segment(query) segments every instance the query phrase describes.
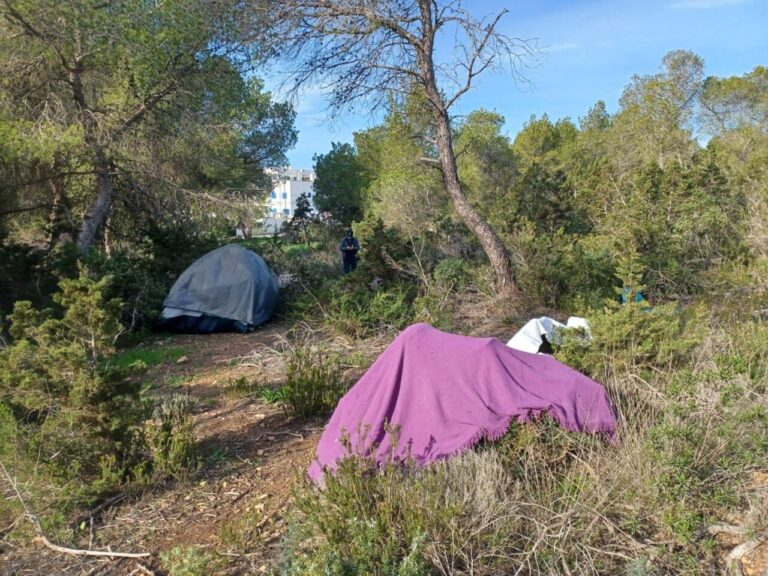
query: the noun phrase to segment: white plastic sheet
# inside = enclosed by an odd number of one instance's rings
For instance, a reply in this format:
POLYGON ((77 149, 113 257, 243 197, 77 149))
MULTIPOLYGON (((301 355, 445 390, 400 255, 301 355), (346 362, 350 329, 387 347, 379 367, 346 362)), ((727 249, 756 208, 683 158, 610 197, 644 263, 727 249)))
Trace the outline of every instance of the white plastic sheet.
POLYGON ((558 334, 559 329, 579 328, 584 329, 589 337, 589 327, 586 319, 579 317, 570 317, 565 325, 549 317, 544 316, 539 318, 533 319, 526 323, 507 343, 509 347, 526 352, 534 353, 538 353, 544 341, 542 337, 545 337, 548 342, 552 344, 559 344, 561 339, 558 334))

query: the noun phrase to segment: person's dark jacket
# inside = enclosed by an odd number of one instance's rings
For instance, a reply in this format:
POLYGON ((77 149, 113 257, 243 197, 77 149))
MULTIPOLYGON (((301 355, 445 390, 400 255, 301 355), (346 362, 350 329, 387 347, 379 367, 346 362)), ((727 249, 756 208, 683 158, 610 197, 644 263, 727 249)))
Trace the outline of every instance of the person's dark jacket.
POLYGON ((339 249, 342 253, 345 259, 354 259, 357 253, 360 249, 359 241, 355 237, 345 236, 342 240, 339 246, 339 249))

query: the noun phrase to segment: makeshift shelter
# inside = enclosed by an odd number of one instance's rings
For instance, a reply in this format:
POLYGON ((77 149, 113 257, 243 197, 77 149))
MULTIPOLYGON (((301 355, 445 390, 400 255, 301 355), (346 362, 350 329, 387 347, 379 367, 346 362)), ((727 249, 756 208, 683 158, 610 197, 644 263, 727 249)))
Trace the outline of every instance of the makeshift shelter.
POLYGON ((547 413, 565 428, 572 431, 600 432, 612 437, 615 430, 615 418, 607 393, 602 386, 549 356, 518 351, 493 338, 474 338, 444 333, 426 324, 416 324, 405 330, 379 357, 352 389, 341 399, 322 436, 309 475, 316 480, 320 480, 325 469, 335 470, 338 460, 352 453, 374 457, 380 465, 391 457, 399 460, 411 457, 419 466, 464 451, 482 439, 496 439, 505 434, 512 419, 526 421, 547 413), (389 427, 398 428, 398 441, 394 447, 389 427))
POLYGON ((261 257, 237 244, 228 244, 203 256, 190 265, 176 281, 165 300, 160 324, 162 328, 175 331, 205 333, 220 331, 235 331, 246 332, 267 321, 271 316, 278 300, 278 279, 261 257))
POLYGON ((579 317, 569 317, 567 323, 563 324, 549 317, 543 316, 529 321, 507 342, 507 346, 521 351, 533 353, 552 353, 552 344, 561 344, 562 339, 559 332, 566 329, 580 329, 584 331, 585 338, 589 339, 589 327, 586 319, 579 317))

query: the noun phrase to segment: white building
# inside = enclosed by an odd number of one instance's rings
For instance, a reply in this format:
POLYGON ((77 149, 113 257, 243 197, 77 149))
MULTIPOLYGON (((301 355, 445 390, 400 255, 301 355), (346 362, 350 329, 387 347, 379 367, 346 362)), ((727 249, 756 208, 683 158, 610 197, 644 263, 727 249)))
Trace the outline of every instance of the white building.
POLYGON ((296 203, 300 195, 306 194, 310 201, 311 207, 315 212, 313 185, 315 178, 315 171, 306 169, 280 168, 270 168, 265 171, 273 178, 273 189, 268 200, 269 214, 274 218, 290 219, 294 215, 296 208, 296 203))
POLYGON ((298 197, 305 193, 310 201, 311 210, 315 211, 313 185, 315 178, 315 171, 306 169, 296 169, 288 167, 281 168, 268 168, 264 171, 272 178, 273 188, 267 199, 267 207, 268 213, 263 222, 263 233, 271 234, 279 230, 283 224, 294 216, 298 197))

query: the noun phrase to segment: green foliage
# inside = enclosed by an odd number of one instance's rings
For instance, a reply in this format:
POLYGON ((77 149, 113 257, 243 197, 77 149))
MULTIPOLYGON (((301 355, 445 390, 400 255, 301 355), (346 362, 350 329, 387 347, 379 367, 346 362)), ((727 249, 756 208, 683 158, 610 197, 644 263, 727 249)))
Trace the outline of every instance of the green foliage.
POLYGON ((517 218, 529 220, 536 226, 537 232, 549 235, 555 234, 559 229, 571 233, 578 231, 585 231, 588 227, 584 216, 574 205, 574 194, 568 182, 566 173, 562 170, 551 170, 535 160, 525 171, 514 189, 517 206, 517 218))
POLYGON ((159 317, 163 302, 175 280, 193 261, 222 244, 222 239, 211 233, 199 234, 193 229, 180 226, 150 225, 146 228, 140 227, 132 232, 130 242, 126 242, 125 247, 114 250, 109 257, 97 251, 90 251, 84 258, 86 265, 93 274, 100 276, 109 275, 115 279, 111 287, 111 295, 121 299, 125 304, 121 319, 126 326, 133 329, 150 328, 159 317))
POLYGON ((407 241, 395 228, 385 226, 381 219, 371 216, 356 224, 354 230, 362 248, 362 261, 360 266, 366 275, 372 278, 377 277, 383 280, 395 279, 398 275, 395 266, 405 260, 409 254, 407 241))
POLYGON ((127 377, 126 371, 105 367, 104 362, 113 352, 113 340, 120 330, 119 319, 120 304, 118 300, 106 300, 104 295, 111 280, 107 277, 96 283, 82 273, 78 279, 61 281, 61 291, 53 297, 64 309, 63 318, 55 318, 50 311, 35 310, 28 302, 18 302, 11 317, 13 344, 0 353, 0 398, 11 407, 18 421, 25 423, 25 443, 30 451, 46 455, 51 472, 63 481, 78 480, 86 489, 88 481, 98 477, 102 458, 113 458, 125 473, 140 460, 142 442, 141 425, 147 409, 139 400, 140 383, 127 377))
POLYGON ((599 379, 610 374, 608 370, 642 374, 647 370, 669 369, 685 363, 691 350, 702 340, 704 327, 696 319, 693 312, 686 315, 674 304, 665 304, 650 308, 645 304, 631 301, 624 305, 608 300, 603 310, 591 310, 586 314, 589 320, 591 339, 587 340, 579 336, 572 336, 567 331, 563 333, 563 343, 556 351, 557 358, 566 364, 599 379))
POLYGON ((762 403, 755 404, 751 386, 747 385, 739 375, 748 369, 742 358, 735 356, 719 356, 719 370, 682 370, 670 376, 666 394, 669 400, 665 411, 651 429, 648 436, 649 455, 656 470, 654 482, 655 495, 665 529, 680 543, 691 544, 700 530, 713 518, 721 517, 726 511, 740 505, 740 484, 744 482, 749 470, 762 468, 767 464, 766 451, 768 444, 768 406, 762 403), (716 405, 708 406, 715 399, 716 405))
POLYGON ((622 140, 615 142, 618 162, 656 162, 663 169, 674 162, 681 163, 692 156, 696 148, 691 136, 691 123, 695 104, 702 85, 704 61, 690 51, 676 50, 665 54, 662 63, 662 72, 655 75, 642 76, 634 75, 630 84, 626 87, 621 99, 621 110, 612 122, 612 131, 622 140))
POLYGON ((520 159, 521 164, 525 170, 536 163, 549 167, 553 167, 559 163, 563 150, 569 146, 576 138, 577 134, 576 128, 568 118, 553 123, 545 113, 542 118, 531 117, 514 140, 512 146, 513 150, 520 159))
POLYGON ((153 472, 157 478, 178 478, 183 472, 191 467, 195 460, 195 443, 192 433, 193 425, 191 414, 193 403, 187 396, 175 395, 170 398, 163 400, 155 409, 152 420, 148 421, 146 428, 147 441, 153 464, 153 472))
POLYGON ((239 377, 230 379, 225 383, 224 388, 226 393, 238 396, 250 396, 260 391, 262 387, 260 384, 258 379, 249 378, 245 376, 241 376, 239 377))
POLYGON ((465 122, 458 127, 456 138, 456 148, 464 151, 457 160, 463 191, 481 214, 495 224, 500 213, 509 212, 509 193, 515 181, 518 171, 518 159, 511 148, 508 137, 502 135, 504 118, 497 113, 484 110, 470 112, 465 122))
POLYGON ((168 571, 169 576, 205 576, 211 573, 215 562, 214 556, 202 547, 185 547, 180 546, 160 552, 160 558, 164 568, 168 571))
POLYGON ((434 280, 441 285, 457 291, 463 290, 468 286, 472 279, 471 267, 467 261, 459 258, 446 258, 437 263, 432 273, 434 280))
POLYGON ((52 481, 62 492, 59 497, 70 506, 117 489, 127 481, 145 481, 151 471, 156 476, 177 475, 189 462, 188 453, 192 444, 190 420, 164 408, 158 414, 158 427, 144 425, 152 406, 142 394, 142 379, 135 377, 147 367, 138 356, 113 363, 114 341, 122 329, 119 322, 121 302, 107 297, 111 277, 95 281, 82 272, 77 279, 63 281, 53 299, 63 310, 59 318, 50 310, 37 310, 27 302, 17 302, 10 317, 12 343, 0 352, 0 406, 3 412, 2 445, 14 450, 18 466, 30 458, 39 462, 30 481, 41 486, 52 481), (5 421, 8 414, 13 415, 13 425, 5 421))
POLYGON ((287 398, 287 391, 285 387, 274 388, 267 386, 262 386, 259 391, 259 397, 265 402, 269 404, 276 404, 285 402, 287 398))
POLYGON ((81 234, 93 225, 98 233, 110 216, 107 243, 131 234, 137 224, 150 220, 172 220, 175 225, 208 219, 213 198, 226 199, 242 212, 253 212, 253 204, 242 199, 255 194, 266 182, 263 166, 285 164, 284 152, 296 142, 292 106, 275 102, 257 78, 242 73, 260 59, 263 50, 250 31, 246 39, 243 31, 260 25, 251 17, 245 27, 242 12, 231 6, 205 0, 191 4, 168 2, 151 6, 139 0, 131 0, 112 6, 85 3, 65 4, 24 0, 0 10, 0 63, 6 71, 0 103, 1 179, 8 186, 10 206, 38 206, 10 217, 24 229, 36 228, 38 238, 52 246, 66 233, 92 248, 101 234, 81 234), (97 191, 106 195, 107 212, 91 211, 97 191), (12 64, 18 60, 33 63, 23 71, 12 64), (88 212, 91 217, 75 222, 71 216, 88 212), (61 85, 56 79, 72 73, 71 81, 61 85), (182 190, 202 190, 206 194, 178 194, 182 190), (56 112, 44 112, 54 100, 56 112), (93 172, 101 173, 95 186, 93 172))
POLYGON ((291 413, 304 418, 327 415, 332 412, 341 397, 347 390, 348 386, 342 371, 341 358, 323 347, 299 343, 289 352, 286 371, 286 383, 283 389, 284 399, 291 413))
POLYGON ((388 227, 393 228, 408 238, 419 236, 426 229, 432 228, 435 220, 448 214, 448 199, 438 171, 422 162, 421 158, 432 158, 436 156, 431 112, 426 104, 424 94, 414 89, 402 105, 394 105, 381 126, 355 134, 355 142, 359 157, 365 168, 368 180, 365 195, 365 216, 381 220, 388 227))
POLYGON ((516 278, 524 295, 534 305, 567 307, 576 301, 580 301, 590 306, 599 306, 603 299, 613 294, 616 283, 616 265, 611 250, 600 239, 567 234, 562 228, 551 235, 537 233, 533 223, 522 221, 509 240, 514 258, 516 278))
POLYGON ((174 361, 185 355, 186 351, 182 348, 156 348, 136 347, 117 354, 109 359, 109 365, 114 368, 119 369, 125 369, 130 367, 136 365, 146 368, 166 362, 170 361, 174 361))
POLYGON ((74 247, 70 243, 50 251, 18 243, 0 243, 0 313, 10 311, 16 301, 24 300, 29 301, 38 306, 52 306, 51 294, 56 291, 59 280, 77 275, 76 256, 74 247))
POLYGON ((616 252, 634 246, 640 260, 646 268, 645 281, 649 288, 660 293, 688 293, 695 291, 701 281, 701 273, 724 258, 737 258, 743 254, 742 237, 739 230, 744 217, 743 200, 738 193, 727 187, 727 182, 722 173, 708 158, 702 156, 690 168, 682 169, 674 165, 664 170, 652 164, 635 180, 622 211, 616 211, 606 223, 611 229, 611 235, 624 245, 616 245, 616 252))
POLYGON ((764 129, 768 124, 768 98, 766 94, 765 86, 768 79, 768 69, 764 66, 756 66, 751 72, 738 77, 725 78, 709 77, 705 79, 701 96, 703 121, 711 133, 720 134, 731 131, 735 131, 745 126, 751 125, 764 129))
POLYGON ((385 328, 401 329, 410 324, 413 318, 413 312, 411 305, 413 298, 411 287, 401 284, 396 284, 392 288, 373 290, 363 287, 348 287, 341 286, 341 292, 331 299, 326 310, 327 320, 339 333, 350 335, 359 338, 376 333, 385 328))
POLYGON ((365 170, 358 158, 355 148, 349 144, 333 142, 331 151, 325 154, 318 154, 313 157, 316 179, 313 185, 315 205, 320 212, 328 212, 338 221, 346 226, 362 218, 362 194, 367 184, 367 179, 365 170))
POLYGON ((410 466, 390 463, 379 469, 374 461, 360 457, 347 457, 340 464, 337 472, 326 476, 323 491, 307 486, 297 495, 297 512, 286 547, 297 552, 284 555, 278 567, 280 574, 296 575, 324 573, 338 575, 426 576, 446 572, 457 575, 483 573, 506 573, 514 564, 506 554, 512 550, 518 519, 510 512, 515 508, 508 491, 508 477, 493 454, 478 455, 469 454, 419 472, 410 466))

